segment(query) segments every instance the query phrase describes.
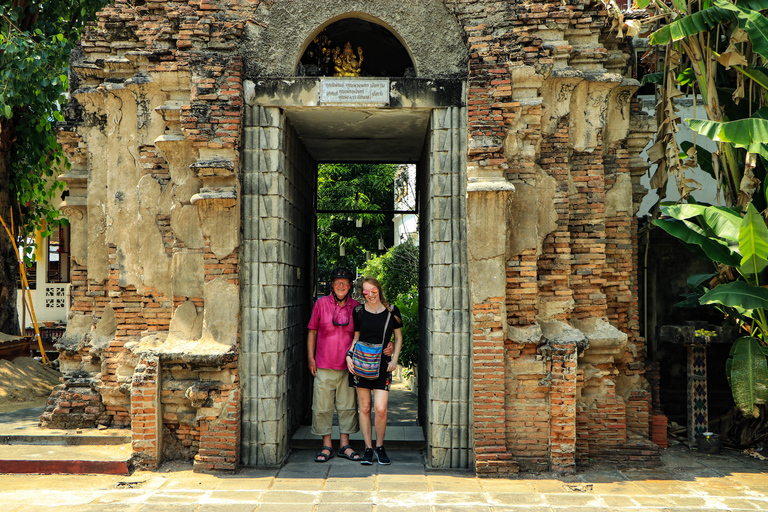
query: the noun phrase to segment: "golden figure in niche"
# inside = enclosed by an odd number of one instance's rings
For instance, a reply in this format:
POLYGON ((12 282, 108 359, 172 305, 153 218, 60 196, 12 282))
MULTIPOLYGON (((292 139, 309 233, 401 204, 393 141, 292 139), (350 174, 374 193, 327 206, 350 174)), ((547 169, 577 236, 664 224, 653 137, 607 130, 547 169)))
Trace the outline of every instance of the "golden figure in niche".
POLYGON ((363 60, 363 52, 361 47, 357 47, 357 55, 355 55, 350 42, 347 42, 342 52, 338 46, 333 50, 334 76, 341 77, 359 77, 361 74, 361 67, 363 60))

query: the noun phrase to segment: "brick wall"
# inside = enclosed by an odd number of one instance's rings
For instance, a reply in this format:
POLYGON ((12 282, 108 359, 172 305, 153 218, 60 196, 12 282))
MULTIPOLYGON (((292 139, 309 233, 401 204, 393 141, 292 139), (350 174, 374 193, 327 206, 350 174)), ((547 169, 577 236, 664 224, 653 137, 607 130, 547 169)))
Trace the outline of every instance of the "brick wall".
MULTIPOLYGON (((313 162, 279 108, 245 106, 244 76, 256 77, 272 56, 255 54, 249 45, 270 29, 270 14, 283 12, 273 2, 196 0, 135 2, 118 0, 103 10, 82 41, 82 53, 73 64, 75 93, 61 139, 76 168, 68 179, 83 219, 73 222, 73 233, 88 233, 88 248, 81 248, 72 268, 73 322, 83 329, 114 312, 115 330, 95 360, 87 347, 62 354, 67 363, 101 377, 98 387, 114 424, 126 425, 131 418, 137 457, 150 467, 166 456, 194 457, 196 470, 232 469, 240 456, 240 389, 242 385, 243 461, 249 464, 276 464, 287 454, 287 437, 308 409, 304 343, 311 285, 300 269, 311 267, 313 162), (184 392, 166 380, 151 383, 191 364, 194 354, 138 359, 134 348, 145 339, 159 344, 173 326, 174 315, 189 302, 200 319, 219 305, 207 301, 201 287, 221 282, 243 290, 242 334, 237 324, 233 349, 216 361, 215 385, 199 387, 212 376, 191 367, 184 392), (116 224, 141 216, 142 234, 151 231, 159 270, 138 258, 133 233, 116 237, 116 224), (151 201, 118 203, 118 194, 132 191, 140 182, 151 201), (201 265, 193 283, 173 272, 182 262, 201 265), (234 233, 234 243, 210 227, 213 218, 234 233), (202 414, 213 403, 216 414, 202 414)), ((428 421, 429 463, 447 467, 474 467, 479 474, 510 474, 520 469, 571 471, 577 461, 597 455, 651 457, 632 436, 647 437, 649 408, 643 373, 644 341, 638 337, 635 224, 627 184, 637 175, 625 125, 630 114, 622 95, 634 90, 619 77, 627 50, 603 30, 607 15, 601 4, 579 0, 549 3, 475 0, 446 0, 441 8, 460 35, 454 45, 467 50, 466 107, 434 109, 423 157, 422 264, 422 336, 430 342, 422 351, 420 412, 428 421), (472 301, 467 275, 467 210, 484 214, 474 225, 492 225, 506 241, 496 278, 503 281, 502 291, 472 301), (607 349, 535 333, 546 322, 567 326, 602 318, 614 328, 607 349), (513 212, 482 208, 506 194, 467 193, 467 181, 514 183, 513 212), (522 340, 511 329, 531 334, 522 340)), ((383 4, 353 2, 362 10, 380 10, 383 4)))

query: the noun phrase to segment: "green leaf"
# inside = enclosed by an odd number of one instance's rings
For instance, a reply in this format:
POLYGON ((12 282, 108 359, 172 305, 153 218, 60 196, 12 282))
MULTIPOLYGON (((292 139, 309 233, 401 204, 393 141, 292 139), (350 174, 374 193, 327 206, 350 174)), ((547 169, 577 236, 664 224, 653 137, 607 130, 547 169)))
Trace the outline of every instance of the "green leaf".
POLYGON ((701 293, 691 293, 687 294, 682 294, 683 300, 674 304, 673 307, 686 308, 695 308, 701 306, 699 302, 700 296, 701 298, 701 293))
POLYGON ((712 29, 720 23, 731 21, 735 17, 733 13, 718 7, 712 7, 680 18, 664 26, 652 34, 651 34, 649 42, 654 45, 662 45, 701 33, 712 29))
POLYGON ((63 122, 64 120, 64 118, 60 112, 56 110, 54 110, 53 113, 53 115, 56 121, 63 122))
POLYGON ((679 86, 686 86, 692 84, 696 82, 696 78, 695 73, 692 68, 687 68, 678 74, 677 79, 679 86))
POLYGON ((764 0, 757 0, 749 2, 742 1, 738 6, 725 0, 715 0, 714 6, 682 17, 662 27, 650 36, 650 43, 656 45, 667 44, 672 41, 676 41, 714 29, 718 24, 737 21, 739 27, 746 31, 752 44, 753 50, 764 58, 768 60, 768 20, 758 11, 766 9, 764 0))
POLYGON ((12 108, 10 105, 6 104, 4 107, 4 116, 9 119, 10 119, 13 117, 13 113, 12 108))
POLYGON ((749 203, 739 231, 739 251, 742 256, 740 272, 748 274, 759 274, 768 264, 768 229, 763 218, 757 211, 753 204, 749 203))
POLYGON ((709 304, 719 304, 728 307, 738 307, 748 311, 760 308, 768 308, 768 288, 757 287, 743 281, 735 281, 733 282, 719 285, 714 288, 703 295, 700 300, 700 304, 704 305, 709 304))
POLYGON ((736 404, 745 416, 759 416, 759 410, 755 405, 766 403, 768 399, 768 363, 758 340, 752 337, 742 337, 735 342, 731 350, 730 357, 731 364, 726 366, 733 396, 736 404))
MULTIPOLYGON (((687 119, 689 126, 695 131, 714 141, 731 143, 738 148, 745 148, 748 152, 759 154, 768 158, 768 120, 757 117, 725 122, 718 122, 695 119, 687 119)), ((768 108, 764 106, 762 110, 768 108)))
POLYGON ((641 79, 641 84, 645 85, 646 84, 657 84, 661 85, 664 81, 664 72, 657 72, 655 73, 648 73, 644 75, 641 79))
POLYGON ((681 220, 700 217, 706 227, 716 236, 730 242, 736 243, 739 238, 739 229, 742 222, 742 217, 729 208, 709 206, 696 204, 678 204, 670 206, 664 207, 661 209, 665 214, 676 219, 681 220))
POLYGON ((738 266, 740 261, 740 256, 718 241, 708 238, 699 227, 698 232, 694 226, 683 221, 668 219, 655 219, 652 224, 660 227, 673 236, 681 240, 689 249, 707 259, 730 266, 738 266))
POLYGON ((716 7, 729 11, 734 14, 738 22, 739 27, 746 31, 752 44, 752 51, 760 55, 764 59, 768 60, 768 18, 759 11, 767 8, 763 2, 754 1, 752 2, 740 2, 738 5, 725 0, 715 0, 716 7))
POLYGON ((686 0, 673 0, 673 3, 675 7, 678 11, 685 12, 687 9, 686 0))
POLYGON ((701 274, 694 274, 688 277, 687 282, 688 287, 692 290, 694 290, 698 288, 705 283, 706 283, 716 276, 717 276, 717 273, 703 273, 701 274))
POLYGON ((644 9, 649 5, 651 0, 635 0, 634 7, 637 9, 644 9))
POLYGON ((768 90, 768 70, 764 67, 759 66, 755 67, 748 66, 744 68, 737 66, 733 66, 734 70, 735 69, 749 78, 755 83, 768 90))
MULTIPOLYGON (((696 144, 696 160, 701 170, 710 175, 713 179, 717 179, 712 164, 712 154, 700 146, 696 144)), ((680 145, 682 150, 687 154, 688 150, 694 145, 690 142, 684 141, 680 143, 680 145)))

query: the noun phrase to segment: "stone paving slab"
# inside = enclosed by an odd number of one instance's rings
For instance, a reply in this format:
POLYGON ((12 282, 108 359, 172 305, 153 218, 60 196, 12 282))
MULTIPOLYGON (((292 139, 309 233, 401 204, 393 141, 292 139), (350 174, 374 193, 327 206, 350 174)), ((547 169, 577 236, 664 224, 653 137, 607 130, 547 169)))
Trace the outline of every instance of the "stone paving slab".
POLYGON ((526 475, 511 479, 486 479, 464 472, 435 471, 425 466, 422 453, 392 450, 393 465, 363 466, 337 457, 322 465, 312 461, 314 450, 295 451, 281 469, 243 469, 236 474, 195 474, 187 462, 169 462, 155 472, 137 472, 129 476, 98 475, 0 475, 0 511, 135 512, 219 512, 339 512, 352 511, 387 512, 391 511, 424 512, 549 512, 672 511, 679 512, 768 510, 768 462, 755 460, 733 452, 718 458, 710 458, 681 447, 669 448, 662 458, 665 466, 649 470, 621 470, 603 466, 589 469, 570 476, 526 475), (723 471, 718 464, 725 459, 728 470, 723 471))

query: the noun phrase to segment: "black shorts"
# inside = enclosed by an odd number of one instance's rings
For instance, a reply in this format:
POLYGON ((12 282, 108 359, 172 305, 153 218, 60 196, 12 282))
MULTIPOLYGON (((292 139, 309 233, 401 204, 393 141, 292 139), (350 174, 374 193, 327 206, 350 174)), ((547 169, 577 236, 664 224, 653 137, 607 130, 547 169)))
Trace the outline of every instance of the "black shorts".
MULTIPOLYGON (((349 386, 357 388, 374 389, 389 391, 392 378, 391 372, 380 372, 379 377, 375 379, 369 379, 350 374, 349 377, 349 386)), ((382 367, 386 369, 386 366, 382 367)))

